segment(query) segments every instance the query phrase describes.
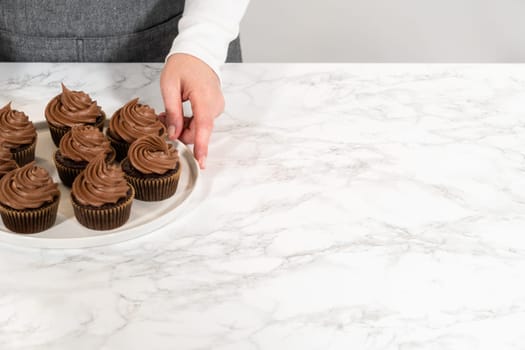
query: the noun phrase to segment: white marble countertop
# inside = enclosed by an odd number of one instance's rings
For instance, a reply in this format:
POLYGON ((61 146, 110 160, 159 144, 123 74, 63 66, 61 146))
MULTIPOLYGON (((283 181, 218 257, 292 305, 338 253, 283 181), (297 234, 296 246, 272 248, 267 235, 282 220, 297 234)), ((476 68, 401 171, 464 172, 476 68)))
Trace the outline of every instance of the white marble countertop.
MULTIPOLYGON (((217 121, 206 171, 202 172, 191 210, 161 230, 122 244, 83 250, 42 250, 0 245, 0 349, 48 350, 278 349, 522 349, 525 345, 525 86, 525 65, 465 65, 243 64, 224 67, 224 89, 227 102, 226 113, 217 121)), ((160 65, 122 64, 0 64, 0 104, 13 100, 13 105, 38 120, 46 103, 59 89, 60 81, 90 93, 108 112, 135 96, 161 110, 158 84, 160 65)))

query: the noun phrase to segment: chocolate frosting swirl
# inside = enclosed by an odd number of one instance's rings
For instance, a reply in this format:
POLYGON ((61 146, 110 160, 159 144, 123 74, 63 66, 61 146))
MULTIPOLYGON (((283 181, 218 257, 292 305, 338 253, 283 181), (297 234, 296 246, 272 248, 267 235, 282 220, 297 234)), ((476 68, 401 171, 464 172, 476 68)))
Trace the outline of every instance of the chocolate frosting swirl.
POLYGON ((128 158, 134 168, 144 174, 164 174, 167 172, 176 168, 179 159, 177 150, 173 146, 172 144, 169 144, 161 137, 153 135, 148 135, 140 138, 131 144, 128 153, 128 158))
POLYGON ((18 168, 17 164, 13 158, 11 151, 5 146, 4 147, 3 142, 4 141, 0 140, 0 177, 1 177, 12 170, 16 169, 18 168))
POLYGON ((132 100, 116 111, 110 121, 109 127, 111 136, 131 144, 135 140, 142 136, 151 134, 161 136, 165 135, 166 130, 162 122, 158 119, 154 109, 146 105, 138 103, 138 98, 132 100))
POLYGON ((126 181, 122 170, 120 166, 107 164, 104 154, 99 154, 89 163, 84 171, 77 176, 72 185, 72 193, 75 199, 79 204, 89 206, 100 207, 105 204, 116 203, 121 199, 125 198, 129 190, 129 186, 126 181))
POLYGON ((46 204, 54 201, 60 194, 57 183, 54 183, 48 172, 44 168, 40 167, 33 161, 18 169, 7 173, 0 181, 0 202, 9 207, 19 210, 39 208, 46 204))
POLYGON ((103 113, 97 102, 92 100, 89 95, 81 91, 73 91, 66 88, 64 84, 62 84, 62 93, 54 97, 47 105, 45 111, 45 115, 48 122, 53 125, 59 127, 67 126, 70 127, 76 124, 94 124, 96 121, 103 113))
POLYGON ((110 142, 98 128, 90 125, 77 125, 72 127, 70 131, 63 136, 60 142, 59 149, 63 156, 77 162, 88 162, 94 158, 100 153, 107 154, 111 152, 110 142))
POLYGON ((11 101, 8 104, 0 109, 0 137, 4 140, 3 144, 8 148, 13 149, 23 145, 27 145, 33 143, 33 142, 37 136, 36 129, 25 113, 11 109, 11 101))

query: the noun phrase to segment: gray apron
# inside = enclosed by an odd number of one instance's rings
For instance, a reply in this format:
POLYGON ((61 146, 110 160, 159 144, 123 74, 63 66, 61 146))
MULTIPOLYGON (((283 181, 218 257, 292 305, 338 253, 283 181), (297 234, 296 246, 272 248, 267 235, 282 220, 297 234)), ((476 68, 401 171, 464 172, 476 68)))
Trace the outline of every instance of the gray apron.
MULTIPOLYGON (((0 61, 82 62, 163 62, 178 31, 178 22, 184 9, 184 0, 0 0, 0 61)), ((239 37, 230 44, 227 62, 242 62, 239 37)))

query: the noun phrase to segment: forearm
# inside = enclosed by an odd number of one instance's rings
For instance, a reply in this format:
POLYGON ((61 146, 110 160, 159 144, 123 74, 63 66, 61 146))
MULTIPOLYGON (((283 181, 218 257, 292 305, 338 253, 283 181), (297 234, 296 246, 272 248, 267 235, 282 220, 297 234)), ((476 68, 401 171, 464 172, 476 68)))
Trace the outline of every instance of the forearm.
POLYGON ((220 67, 226 58, 229 43, 237 37, 239 33, 239 24, 246 10, 249 0, 186 0, 184 12, 179 24, 179 33, 174 41, 168 57, 175 53, 183 53, 193 55, 208 64, 215 72, 219 76, 219 71, 220 67))

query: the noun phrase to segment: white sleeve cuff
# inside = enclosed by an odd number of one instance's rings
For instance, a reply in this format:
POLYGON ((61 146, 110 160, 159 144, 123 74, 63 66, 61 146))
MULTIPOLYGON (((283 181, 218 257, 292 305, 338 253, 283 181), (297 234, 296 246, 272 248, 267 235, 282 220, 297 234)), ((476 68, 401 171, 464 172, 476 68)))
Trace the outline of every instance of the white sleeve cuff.
POLYGON ((248 4, 250 0, 186 0, 183 16, 179 22, 179 34, 175 39, 167 58, 173 54, 178 53, 188 54, 196 57, 210 66, 220 79, 220 68, 226 59, 229 45, 229 43, 237 37, 239 33, 239 25, 248 4))

